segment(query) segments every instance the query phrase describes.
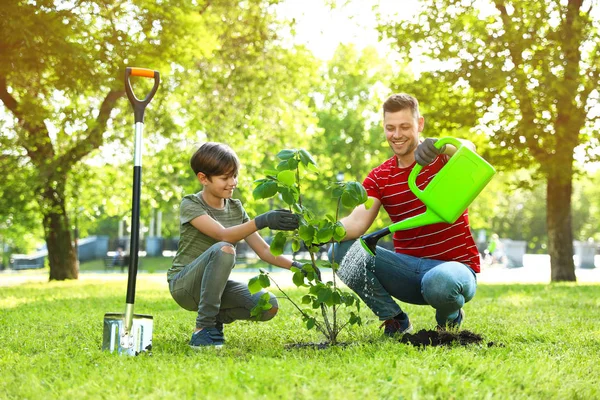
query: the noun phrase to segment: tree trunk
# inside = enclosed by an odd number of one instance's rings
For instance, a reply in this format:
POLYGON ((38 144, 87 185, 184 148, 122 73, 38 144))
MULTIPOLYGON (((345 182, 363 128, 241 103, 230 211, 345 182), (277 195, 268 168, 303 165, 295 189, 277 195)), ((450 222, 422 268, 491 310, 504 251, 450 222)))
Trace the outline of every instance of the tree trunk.
POLYGON ((64 191, 48 188, 42 194, 42 200, 44 204, 42 208, 44 217, 43 221, 49 261, 50 267, 50 273, 49 280, 55 280, 78 279, 78 266, 74 247, 72 243, 68 217, 64 205, 64 191))
POLYGON ((571 210, 572 182, 572 155, 571 161, 565 163, 558 167, 549 169, 547 185, 547 223, 549 247, 549 252, 551 260, 551 282, 568 281, 576 281, 574 261, 573 260, 573 240, 571 210))

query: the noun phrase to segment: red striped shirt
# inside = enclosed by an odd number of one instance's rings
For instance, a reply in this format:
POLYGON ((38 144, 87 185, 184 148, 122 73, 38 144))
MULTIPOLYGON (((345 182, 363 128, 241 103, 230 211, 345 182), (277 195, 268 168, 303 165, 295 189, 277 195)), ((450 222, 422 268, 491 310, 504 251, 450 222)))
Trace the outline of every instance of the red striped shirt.
MULTIPOLYGON (((467 265, 476 272, 480 272, 480 256, 470 230, 467 209, 454 224, 441 223, 395 232, 393 237, 395 252, 422 258, 426 258, 447 261, 456 261, 467 265)), ((398 167, 396 157, 394 156, 370 172, 363 184, 369 196, 379 199, 391 219, 395 223, 425 212, 426 206, 411 191, 408 185, 408 177, 414 164, 406 168, 398 167)), ((448 160, 447 156, 436 157, 433 163, 423 168, 416 180, 417 186, 422 190, 448 160)))

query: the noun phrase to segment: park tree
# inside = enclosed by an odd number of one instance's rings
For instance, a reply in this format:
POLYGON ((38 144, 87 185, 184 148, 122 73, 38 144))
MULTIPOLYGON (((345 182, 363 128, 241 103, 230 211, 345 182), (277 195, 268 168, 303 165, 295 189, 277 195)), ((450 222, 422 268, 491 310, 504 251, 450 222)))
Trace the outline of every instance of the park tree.
MULTIPOLYGON (((234 27, 246 27, 244 21, 247 16, 254 26, 264 27, 273 21, 267 18, 272 0, 248 2, 229 0, 191 2, 183 1, 170 2, 168 6, 159 6, 153 1, 137 1, 107 2, 102 0, 70 3, 66 2, 12 0, 4 3, 0 11, 0 101, 0 117, 3 121, 1 156, 20 168, 9 170, 13 181, 18 178, 27 179, 28 197, 35 200, 42 220, 47 245, 51 280, 77 279, 78 275, 65 195, 72 169, 102 146, 113 141, 132 142, 123 132, 130 131, 129 106, 124 99, 123 79, 125 66, 142 66, 166 72, 176 69, 182 74, 206 66, 202 61, 222 52, 232 59, 247 52, 248 48, 236 47, 235 38, 243 41, 243 33, 234 27)), ((166 112, 159 117, 145 120, 155 132, 164 132, 174 128, 175 124, 166 112)), ((180 87, 177 81, 167 80, 154 104, 161 105, 160 98, 180 87)), ((258 37, 256 43, 260 45, 267 37, 258 37)))
POLYGON ((538 176, 545 181, 548 248, 551 259, 551 281, 574 281, 572 208, 573 177, 575 172, 574 151, 576 147, 597 143, 598 138, 593 111, 598 104, 598 87, 600 72, 600 22, 594 1, 570 0, 539 2, 496 0, 488 2, 476 1, 430 0, 420 2, 420 11, 412 18, 397 22, 383 22, 380 28, 384 36, 393 40, 394 47, 410 60, 416 55, 436 61, 444 67, 422 74, 421 80, 453 88, 453 99, 461 95, 468 100, 445 102, 444 95, 437 99, 436 109, 441 110, 459 127, 472 127, 479 123, 480 131, 489 136, 491 161, 501 169, 535 168, 538 176))

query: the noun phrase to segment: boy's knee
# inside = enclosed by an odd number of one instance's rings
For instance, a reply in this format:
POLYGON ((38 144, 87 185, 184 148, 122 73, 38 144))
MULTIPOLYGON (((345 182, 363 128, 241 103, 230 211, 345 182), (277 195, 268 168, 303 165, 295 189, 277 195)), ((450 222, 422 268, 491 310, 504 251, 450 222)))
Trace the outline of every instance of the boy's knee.
POLYGON ((270 293, 270 297, 269 302, 272 306, 269 310, 266 310, 263 314, 261 319, 262 321, 266 321, 270 320, 275 317, 276 314, 278 313, 279 307, 277 299, 274 295, 270 293))
POLYGON ((235 250, 233 246, 231 244, 227 243, 228 244, 223 244, 221 247, 221 251, 223 251, 223 252, 235 255, 235 250))

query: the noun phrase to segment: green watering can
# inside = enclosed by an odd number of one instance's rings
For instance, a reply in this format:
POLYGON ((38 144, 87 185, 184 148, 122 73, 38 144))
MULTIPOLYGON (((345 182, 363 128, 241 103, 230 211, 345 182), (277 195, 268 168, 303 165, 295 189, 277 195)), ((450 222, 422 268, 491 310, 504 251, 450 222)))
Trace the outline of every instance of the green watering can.
POLYGON ((457 139, 452 137, 445 137, 434 143, 438 149, 447 144, 455 145, 457 151, 422 191, 416 186, 416 179, 423 166, 416 164, 413 168, 408 179, 408 183, 411 190, 426 206, 426 212, 393 224, 388 227, 361 237, 360 241, 364 249, 371 255, 375 255, 377 242, 380 238, 397 231, 443 222, 451 224, 457 220, 489 182, 495 173, 495 169, 481 157, 457 139))

